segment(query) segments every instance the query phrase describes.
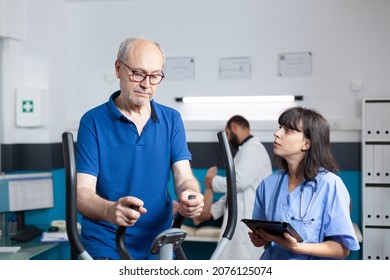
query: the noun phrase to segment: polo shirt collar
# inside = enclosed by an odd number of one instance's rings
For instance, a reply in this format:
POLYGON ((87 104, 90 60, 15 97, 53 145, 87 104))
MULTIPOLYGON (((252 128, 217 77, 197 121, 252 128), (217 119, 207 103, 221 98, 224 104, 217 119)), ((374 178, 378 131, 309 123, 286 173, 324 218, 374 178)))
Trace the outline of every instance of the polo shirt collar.
POLYGON ((240 146, 241 146, 253 137, 253 135, 250 135, 244 139, 239 145, 240 146))
MULTIPOLYGON (((118 90, 111 95, 108 102, 108 109, 109 113, 111 116, 115 121, 119 121, 120 118, 124 117, 123 115, 118 109, 115 105, 114 100, 116 98, 119 96, 121 91, 119 90, 118 90)), ((152 120, 156 123, 160 120, 159 119, 156 109, 155 110, 156 104, 154 100, 151 100, 151 116, 152 120)))

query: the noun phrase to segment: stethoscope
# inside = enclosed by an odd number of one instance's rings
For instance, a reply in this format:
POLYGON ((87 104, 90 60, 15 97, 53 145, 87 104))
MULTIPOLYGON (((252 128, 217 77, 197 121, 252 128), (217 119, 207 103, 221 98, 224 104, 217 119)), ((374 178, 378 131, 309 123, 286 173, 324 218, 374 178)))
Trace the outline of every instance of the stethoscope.
MULTIPOLYGON (((317 191, 317 180, 315 179, 311 181, 305 180, 300 188, 300 200, 299 215, 299 219, 292 217, 293 220, 296 220, 303 221, 304 219, 307 215, 312 205, 315 195, 317 191), (310 186, 312 191, 310 200, 308 206, 307 205, 306 211, 303 211, 303 196, 304 188, 308 186, 310 186), (309 182, 314 182, 314 187, 313 184, 306 184, 309 182)), ((276 193, 274 197, 274 205, 273 209, 272 220, 275 220, 275 215, 276 211, 277 201, 279 198, 281 187, 283 180, 287 173, 283 173, 283 175, 279 176, 278 181, 276 193)))

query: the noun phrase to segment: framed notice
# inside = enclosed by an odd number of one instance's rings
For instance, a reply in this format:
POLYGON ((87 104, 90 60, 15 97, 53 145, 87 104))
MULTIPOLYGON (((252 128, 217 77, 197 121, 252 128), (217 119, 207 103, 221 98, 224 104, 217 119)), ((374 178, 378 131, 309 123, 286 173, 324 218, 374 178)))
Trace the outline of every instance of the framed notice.
POLYGON ((250 79, 251 77, 252 68, 251 59, 248 57, 233 57, 229 58, 223 58, 219 59, 219 78, 222 79, 250 79))
POLYGON ((166 60, 164 69, 165 79, 168 80, 189 80, 194 79, 195 75, 195 68, 194 70, 195 59, 192 57, 167 57, 166 60))
POLYGON ((311 60, 312 56, 311 52, 298 52, 294 53, 284 53, 278 55, 279 71, 279 76, 284 77, 293 77, 310 76, 312 72, 311 66, 312 64, 311 60))

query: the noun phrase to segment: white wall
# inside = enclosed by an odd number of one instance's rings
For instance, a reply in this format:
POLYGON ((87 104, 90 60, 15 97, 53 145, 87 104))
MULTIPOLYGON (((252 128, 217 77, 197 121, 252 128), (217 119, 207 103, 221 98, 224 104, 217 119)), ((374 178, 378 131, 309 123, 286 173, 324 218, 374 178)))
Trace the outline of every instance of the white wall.
POLYGON ((272 95, 289 93, 303 95, 304 101, 295 103, 317 109, 331 121, 333 141, 360 141, 361 98, 366 97, 390 97, 390 86, 388 82, 390 58, 390 0, 294 0, 227 0, 223 1, 209 0, 186 1, 182 0, 83 1, 43 0, 25 1, 26 38, 21 41, 7 39, 9 47, 5 64, 13 70, 10 74, 5 74, 10 82, 2 86, 4 96, 11 96, 15 88, 36 86, 47 89, 48 115, 45 126, 36 129, 14 128, 13 98, 3 98, 4 135, 3 143, 34 142, 60 142, 61 131, 68 129, 77 129, 78 120, 85 111, 107 100, 111 93, 117 89, 117 83, 106 82, 105 75, 114 75, 114 63, 119 43, 127 36, 144 36, 160 41, 168 57, 191 56, 195 58, 195 79, 187 81, 163 81, 157 93, 156 100, 179 110, 185 121, 190 141, 208 141, 213 138, 216 130, 222 129, 227 118, 234 114, 242 114, 251 120, 265 142, 272 138, 272 132, 278 113, 289 104, 201 105, 188 105, 176 103, 174 97, 193 95, 272 95), (287 52, 301 52, 312 51, 312 75, 307 77, 283 78, 277 76, 277 54, 287 52), (218 58, 244 56, 252 58, 252 79, 223 81, 218 78, 218 58), (361 80, 363 84, 362 91, 352 92, 349 88, 350 80, 361 80))
MULTIPOLYGON (((3 119, 3 129, 0 133, 0 143, 43 143, 59 141, 64 128, 66 109, 64 105, 69 80, 67 59, 68 47, 67 31, 68 11, 69 3, 59 0, 50 1, 46 0, 35 0, 29 1, 17 0, 17 9, 12 5, 12 9, 6 11, 8 17, 13 19, 13 24, 19 24, 18 33, 23 35, 15 38, 14 33, 15 25, 2 38, 3 43, 1 67, 2 73, 1 93, 2 97, 1 112, 3 119), (42 113, 44 118, 43 126, 35 128, 24 128, 16 127, 15 93, 17 89, 24 88, 39 88, 44 90, 43 102, 44 108, 42 113)), ((13 3, 14 0, 5 0, 6 3, 13 3)))

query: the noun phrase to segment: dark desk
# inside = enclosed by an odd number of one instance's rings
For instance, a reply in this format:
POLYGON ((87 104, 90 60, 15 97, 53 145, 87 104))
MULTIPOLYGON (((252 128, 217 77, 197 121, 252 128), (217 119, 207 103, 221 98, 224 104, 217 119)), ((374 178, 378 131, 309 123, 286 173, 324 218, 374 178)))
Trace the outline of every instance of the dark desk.
POLYGON ((18 252, 14 253, 0 253, 0 260, 27 260, 32 258, 40 254, 58 246, 58 243, 40 243, 40 236, 35 238, 28 242, 24 243, 11 241, 7 234, 3 234, 0 239, 0 246, 19 246, 22 248, 18 252))

